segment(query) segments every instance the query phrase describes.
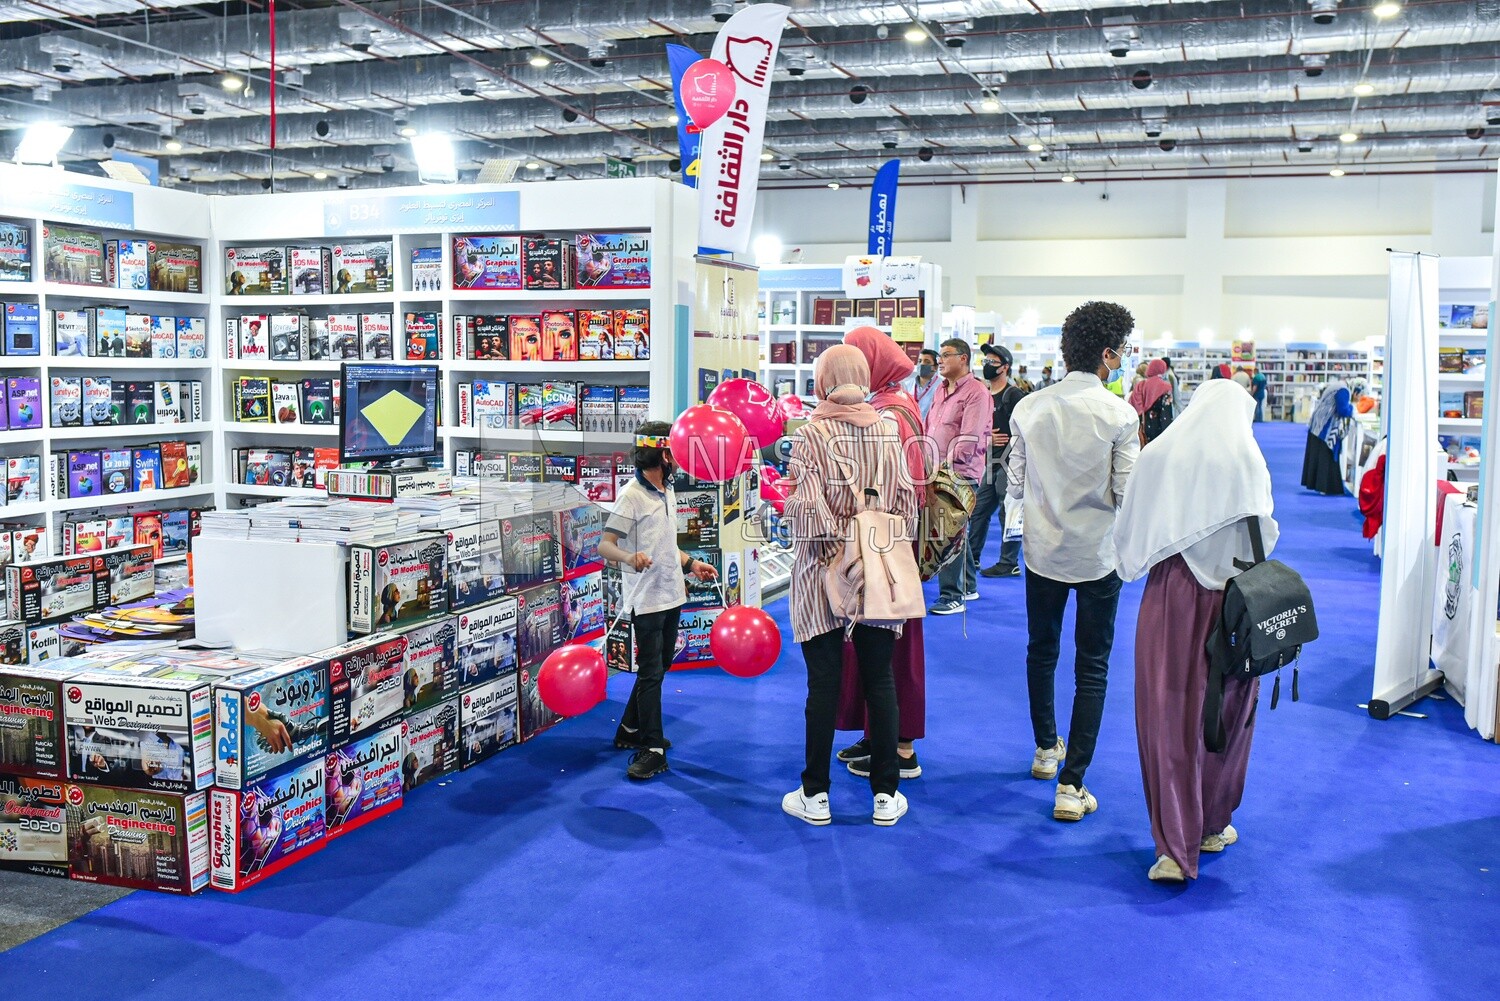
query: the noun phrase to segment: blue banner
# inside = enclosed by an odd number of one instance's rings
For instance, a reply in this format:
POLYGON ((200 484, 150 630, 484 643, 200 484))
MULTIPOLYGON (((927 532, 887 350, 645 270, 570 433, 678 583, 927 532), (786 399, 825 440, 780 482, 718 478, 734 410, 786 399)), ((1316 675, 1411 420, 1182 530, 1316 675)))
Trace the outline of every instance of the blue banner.
POLYGON ((688 133, 689 119, 682 102, 680 93, 682 77, 688 67, 699 61, 702 57, 690 48, 669 43, 666 48, 669 61, 674 101, 678 122, 677 127, 683 183, 690 187, 696 187, 702 137, 701 133, 688 133))
POLYGON ((332 236, 436 230, 466 230, 496 233, 518 232, 520 228, 519 191, 467 190, 461 189, 402 195, 325 196, 323 206, 325 236, 332 236))
MULTIPOLYGON (((48 178, 39 183, 10 192, 8 202, 17 213, 29 207, 30 213, 48 220, 92 224, 131 230, 135 225, 133 194, 129 192, 62 182, 48 178)), ((35 180, 34 173, 27 180, 35 180)))
POLYGON ((893 252, 895 219, 900 162, 896 158, 886 162, 877 172, 871 191, 867 253, 871 256, 890 256, 893 252))

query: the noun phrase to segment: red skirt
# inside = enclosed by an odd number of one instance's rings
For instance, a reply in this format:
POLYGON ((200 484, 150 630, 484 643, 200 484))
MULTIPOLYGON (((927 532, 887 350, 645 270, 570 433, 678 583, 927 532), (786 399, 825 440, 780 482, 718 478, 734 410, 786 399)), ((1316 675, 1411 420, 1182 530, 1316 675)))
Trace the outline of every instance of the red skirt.
MULTIPOLYGON (((922 619, 912 619, 906 623, 894 646, 892 668, 899 713, 899 741, 907 742, 925 737, 925 660, 922 619)), ((846 641, 843 650, 843 671, 836 729, 867 731, 865 698, 853 644, 846 641)))

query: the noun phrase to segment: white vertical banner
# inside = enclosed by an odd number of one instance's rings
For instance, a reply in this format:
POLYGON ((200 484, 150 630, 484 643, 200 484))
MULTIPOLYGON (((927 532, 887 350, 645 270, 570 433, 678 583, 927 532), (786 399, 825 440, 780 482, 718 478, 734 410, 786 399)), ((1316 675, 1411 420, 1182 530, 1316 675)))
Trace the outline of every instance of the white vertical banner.
MULTIPOLYGON (((1489 404, 1500 399, 1500 364, 1496 360, 1500 344, 1500 240, 1500 230, 1496 231, 1497 248, 1491 264, 1492 272, 1484 388, 1486 403, 1482 428, 1480 481, 1475 542, 1471 556, 1477 611, 1472 617, 1470 648, 1472 679, 1465 705, 1465 720, 1487 739, 1495 739, 1500 704, 1500 640, 1496 627, 1497 608, 1500 604, 1500 506, 1495 499, 1500 496, 1500 419, 1489 404)), ((1496 218, 1500 220, 1500 204, 1496 205, 1496 218)))
POLYGON ((1387 703, 1400 702, 1434 677, 1430 663, 1436 559, 1437 405, 1437 350, 1438 260, 1431 256, 1408 253, 1391 253, 1384 402, 1389 426, 1381 572, 1380 608, 1372 698, 1387 703))
POLYGON ((735 77, 736 93, 729 110, 703 133, 698 186, 701 200, 698 244, 702 247, 737 253, 748 251, 757 193, 766 116, 777 50, 790 8, 780 4, 762 3, 742 8, 723 25, 714 42, 710 57, 727 64, 735 77))

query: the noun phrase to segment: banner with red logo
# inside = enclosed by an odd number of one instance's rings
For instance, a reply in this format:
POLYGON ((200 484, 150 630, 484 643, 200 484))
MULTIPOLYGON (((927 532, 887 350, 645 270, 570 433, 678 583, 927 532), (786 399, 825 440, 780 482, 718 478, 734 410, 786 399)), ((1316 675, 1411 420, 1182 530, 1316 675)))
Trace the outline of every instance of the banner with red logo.
POLYGON ((779 4, 760 3, 740 9, 718 32, 710 57, 727 65, 735 77, 735 99, 725 114, 703 132, 698 185, 702 196, 698 244, 704 248, 740 253, 748 251, 759 176, 767 108, 777 50, 790 8, 779 4))

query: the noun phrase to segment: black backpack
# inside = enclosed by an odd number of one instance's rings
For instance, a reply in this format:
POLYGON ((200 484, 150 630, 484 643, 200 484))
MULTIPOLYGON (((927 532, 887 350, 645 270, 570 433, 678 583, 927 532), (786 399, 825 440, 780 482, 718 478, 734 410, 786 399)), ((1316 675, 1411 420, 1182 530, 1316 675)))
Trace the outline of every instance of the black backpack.
POLYGON ((1203 722, 1205 743, 1209 751, 1221 752, 1227 743, 1222 720, 1223 684, 1230 678, 1247 680, 1275 672, 1277 676, 1272 695, 1271 709, 1279 704, 1280 668, 1293 665, 1292 700, 1299 700, 1297 663, 1303 646, 1319 637, 1310 591, 1300 575, 1280 561, 1266 560, 1258 516, 1247 518, 1254 560, 1250 565, 1235 561, 1242 571, 1227 582, 1221 619, 1208 638, 1209 677, 1205 693, 1203 722))

